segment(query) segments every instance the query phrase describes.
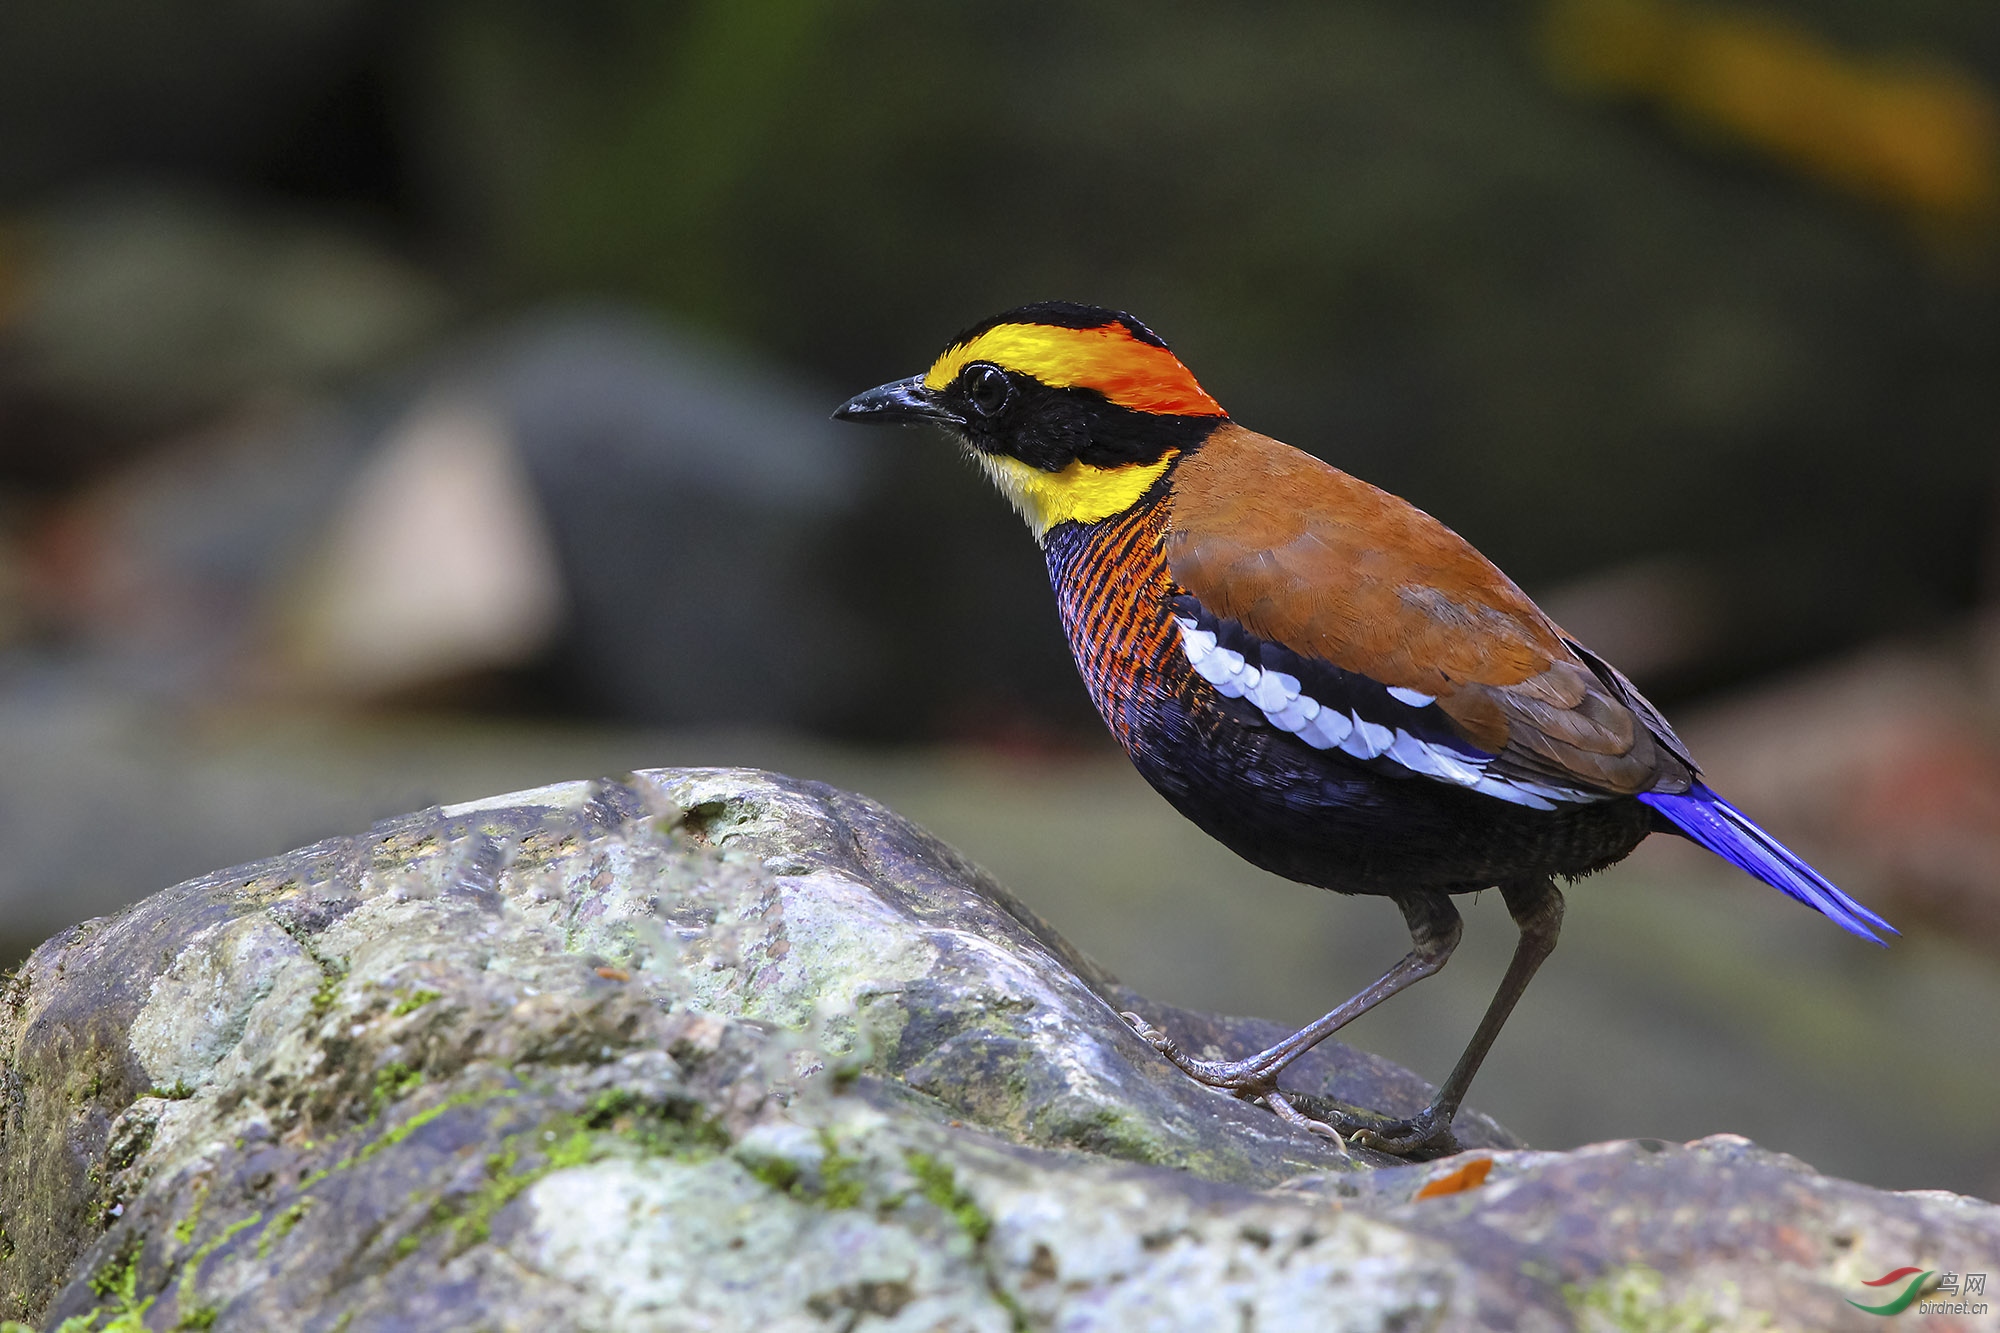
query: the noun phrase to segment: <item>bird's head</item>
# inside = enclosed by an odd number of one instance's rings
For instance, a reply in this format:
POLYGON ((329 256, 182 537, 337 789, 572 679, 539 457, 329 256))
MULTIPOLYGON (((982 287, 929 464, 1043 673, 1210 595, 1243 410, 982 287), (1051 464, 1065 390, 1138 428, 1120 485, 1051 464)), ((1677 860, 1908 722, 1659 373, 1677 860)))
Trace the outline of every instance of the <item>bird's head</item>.
POLYGON ((1092 522, 1123 511, 1139 501, 1179 455, 1197 445, 1228 417, 1157 335, 1130 314, 1060 301, 1027 306, 978 323, 952 341, 924 374, 884 385, 854 397, 833 413, 838 420, 873 422, 937 422, 949 428, 1025 518, 1038 539, 1061 521, 1092 522))

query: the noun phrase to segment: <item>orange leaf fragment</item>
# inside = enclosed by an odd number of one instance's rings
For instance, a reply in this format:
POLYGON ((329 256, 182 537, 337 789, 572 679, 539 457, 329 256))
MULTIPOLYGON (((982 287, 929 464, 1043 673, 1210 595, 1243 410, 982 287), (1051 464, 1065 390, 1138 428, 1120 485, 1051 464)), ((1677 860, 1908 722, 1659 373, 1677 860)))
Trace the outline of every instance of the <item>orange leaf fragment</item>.
POLYGON ((1480 1186, 1487 1178, 1493 1163, 1491 1158, 1481 1158, 1469 1162, 1445 1175, 1426 1183, 1413 1197, 1418 1200, 1444 1196, 1464 1192, 1480 1186))

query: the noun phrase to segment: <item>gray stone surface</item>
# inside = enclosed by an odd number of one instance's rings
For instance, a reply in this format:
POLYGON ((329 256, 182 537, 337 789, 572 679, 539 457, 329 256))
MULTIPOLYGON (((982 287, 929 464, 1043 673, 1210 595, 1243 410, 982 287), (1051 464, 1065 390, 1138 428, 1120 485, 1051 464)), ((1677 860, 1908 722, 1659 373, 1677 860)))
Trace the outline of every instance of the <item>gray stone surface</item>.
MULTIPOLYGON (((9 1317, 69 1329, 423 1329, 1604 1328, 1877 1327, 1845 1303, 1865 1279, 1908 1263, 1969 1271, 2000 1250, 2000 1208, 1949 1195, 1890 1195, 1825 1177, 1737 1138, 1532 1153, 1476 1113, 1460 1118, 1460 1139, 1494 1167, 1488 1184, 1441 1198, 1414 1195, 1461 1165, 1346 1154, 1249 1106, 1193 1086, 1135 1039, 1115 1011, 1138 1006, 1195 1048, 1244 1049, 1275 1029, 1163 1009, 1131 994, 963 859, 878 805, 834 789, 743 770, 668 770, 433 809, 275 859, 194 880, 49 940, 10 984, 1 1003, 0 1279, 9 1317)), ((1393 1115, 1421 1105, 1426 1085, 1385 1061, 1331 1046, 1288 1081, 1321 1096, 1393 1115)))

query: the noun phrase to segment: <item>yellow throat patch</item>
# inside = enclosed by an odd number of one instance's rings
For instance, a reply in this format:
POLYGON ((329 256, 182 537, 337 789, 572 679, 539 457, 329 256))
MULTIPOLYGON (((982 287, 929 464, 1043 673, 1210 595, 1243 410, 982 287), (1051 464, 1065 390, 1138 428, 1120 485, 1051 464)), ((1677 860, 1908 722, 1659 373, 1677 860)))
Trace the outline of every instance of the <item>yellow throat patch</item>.
POLYGON ((1093 522, 1121 513, 1138 502, 1179 455, 1171 449, 1156 462, 1104 468, 1073 461, 1061 471, 1050 473, 1008 456, 974 452, 974 457, 1027 523, 1039 543, 1049 529, 1064 521, 1093 522))

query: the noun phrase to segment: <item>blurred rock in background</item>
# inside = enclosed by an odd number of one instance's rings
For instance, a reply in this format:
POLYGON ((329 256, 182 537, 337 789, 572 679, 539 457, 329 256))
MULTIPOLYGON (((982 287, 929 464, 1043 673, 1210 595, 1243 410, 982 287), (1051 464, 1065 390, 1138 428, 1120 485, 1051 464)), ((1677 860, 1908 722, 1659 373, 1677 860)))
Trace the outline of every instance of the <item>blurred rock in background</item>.
POLYGON ((280 635, 267 666, 284 682, 306 691, 362 700, 384 698, 533 659, 559 632, 563 610, 561 574, 553 544, 505 419, 478 398, 437 395, 421 400, 379 442, 343 495, 296 580, 276 587, 280 635))
MULTIPOLYGON (((0 9, 0 757, 0 942, 17 957, 49 930, 219 864, 271 853, 417 804, 649 763, 764 762, 866 788, 957 842, 1143 991, 1190 1005, 1304 1020, 1401 951, 1393 916, 1269 881, 1182 825, 1110 752, 1069 666, 1040 563, 1017 521, 934 435, 843 431, 825 416, 848 392, 919 370, 959 326, 1022 301, 1061 296, 1132 308, 1161 330, 1235 415, 1405 495, 1463 531, 1674 713, 1719 785, 1908 931, 1880 957, 1675 844, 1577 888, 1568 939, 1493 1063, 1493 1111, 1537 1141, 1736 1130, 1877 1183, 2000 1191, 1987 1068, 2000 953, 2000 501, 2000 21, 1982 0, 1897 8, 1811 0, 1769 6, 1664 0, 1280 4, 1243 12, 1112 4, 987 10, 815 3, 249 0, 174 16, 125 0, 29 0, 0 9)), ((1475 905, 1464 964, 1364 1021, 1355 1039, 1435 1074, 1453 1054, 1511 936, 1492 902, 1475 905)))
POLYGON ((436 281, 329 222, 228 205, 212 197, 185 191, 112 187, 61 200, 14 223, 4 258, 6 300, 0 318, 0 468, 10 478, 59 484, 111 462, 166 432, 229 410, 261 395, 335 382, 419 347, 440 329, 448 299, 436 281))

